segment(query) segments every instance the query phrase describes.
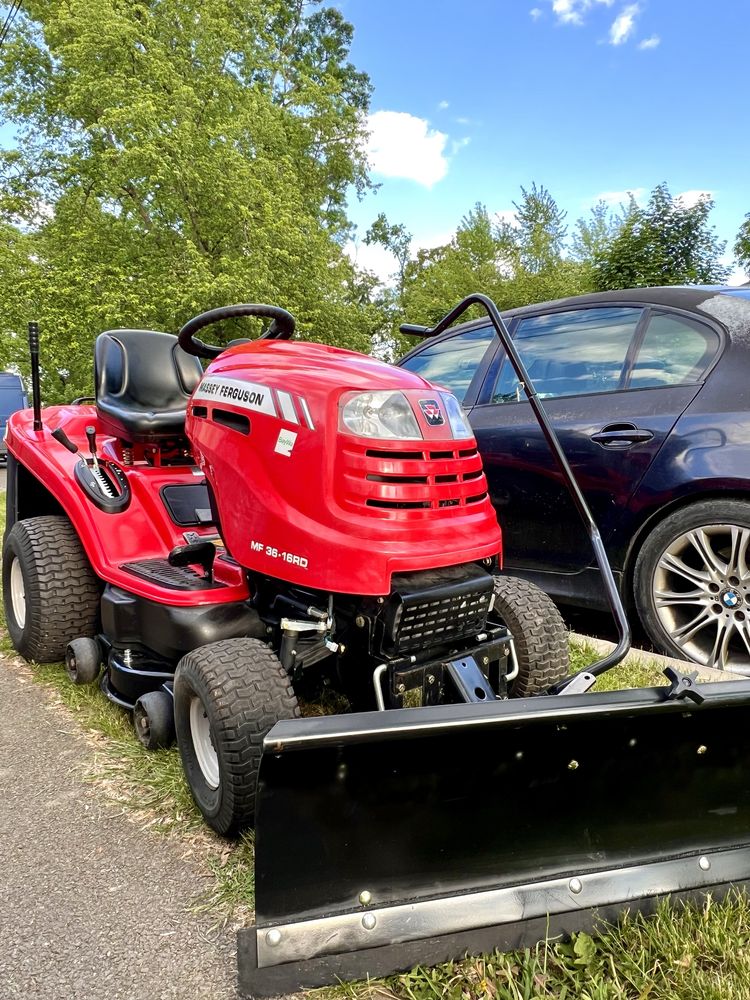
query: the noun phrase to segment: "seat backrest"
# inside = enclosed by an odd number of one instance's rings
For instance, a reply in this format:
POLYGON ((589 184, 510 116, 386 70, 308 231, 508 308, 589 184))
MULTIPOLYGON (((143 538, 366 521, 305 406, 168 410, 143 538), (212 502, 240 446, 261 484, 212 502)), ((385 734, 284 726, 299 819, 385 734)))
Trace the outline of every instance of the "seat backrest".
POLYGON ((113 330, 100 334, 95 345, 95 378, 97 407, 100 419, 111 433, 132 441, 151 441, 157 438, 183 434, 187 403, 203 373, 200 361, 182 351, 175 336, 165 333, 143 330, 113 330))

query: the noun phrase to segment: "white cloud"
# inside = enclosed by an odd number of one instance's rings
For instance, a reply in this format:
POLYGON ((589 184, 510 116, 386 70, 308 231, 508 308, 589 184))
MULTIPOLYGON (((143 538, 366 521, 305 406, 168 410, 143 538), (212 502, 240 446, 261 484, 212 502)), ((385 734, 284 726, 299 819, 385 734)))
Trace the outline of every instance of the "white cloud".
POLYGON ((540 8, 534 6, 529 12, 531 18, 535 21, 539 19, 542 16, 543 12, 540 8))
POLYGON ((567 24, 571 24, 579 26, 584 23, 584 16, 590 9, 598 4, 602 4, 608 7, 611 6, 614 0, 551 0, 552 4, 552 9, 557 18, 559 23, 567 24))
POLYGON ((448 168, 448 158, 445 153, 448 136, 444 133, 430 128, 429 121, 404 112, 380 110, 368 116, 369 139, 367 150, 370 167, 374 173, 387 177, 410 179, 426 187, 431 187, 446 176, 448 168))
POLYGON ((445 110, 450 106, 448 101, 446 100, 441 100, 438 105, 439 110, 445 110))
POLYGON ((603 202, 608 205, 613 207, 628 203, 631 195, 635 198, 636 202, 642 203, 647 193, 646 188, 641 187, 624 190, 600 192, 592 200, 592 204, 603 202))
POLYGON ((451 145, 451 155, 455 155, 459 151, 467 146, 471 141, 470 137, 463 137, 457 140, 452 140, 451 145))
POLYGON ((653 35, 640 41, 637 47, 641 50, 647 50, 654 49, 660 45, 661 40, 658 35, 653 35))
POLYGON ((675 200, 680 202, 685 208, 694 207, 702 197, 706 197, 713 198, 715 192, 708 190, 693 189, 675 195, 675 200))
POLYGON ((504 223, 514 227, 517 226, 518 221, 515 209, 508 209, 495 212, 493 218, 498 223, 504 223))
POLYGON ((744 268, 740 266, 735 266, 727 279, 726 284, 734 287, 743 285, 750 282, 750 277, 746 272, 744 268))
MULTIPOLYGON (((382 285, 393 286, 397 275, 398 265, 396 259, 390 251, 378 244, 368 245, 362 240, 347 242, 344 248, 346 253, 357 267, 374 273, 382 285)), ((454 234, 453 231, 438 231, 431 233, 425 233, 413 236, 410 247, 410 255, 415 258, 419 250, 427 250, 449 244, 454 234)))
POLYGON ((359 269, 373 272, 382 284, 390 284, 397 269, 397 264, 393 254, 384 247, 378 244, 369 245, 361 241, 349 241, 344 248, 346 253, 359 269))
POLYGON ((638 3, 634 3, 628 5, 622 9, 610 27, 609 38, 610 44, 617 46, 626 42, 631 36, 635 28, 635 21, 640 11, 640 7, 638 3))

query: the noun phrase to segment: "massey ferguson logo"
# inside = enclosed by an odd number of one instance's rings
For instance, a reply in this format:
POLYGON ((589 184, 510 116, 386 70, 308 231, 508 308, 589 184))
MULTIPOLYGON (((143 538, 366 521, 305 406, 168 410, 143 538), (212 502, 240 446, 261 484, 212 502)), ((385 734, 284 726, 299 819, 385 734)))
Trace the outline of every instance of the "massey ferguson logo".
POLYGON ((429 399, 425 400, 419 400, 419 405, 429 426, 439 426, 444 424, 444 418, 438 401, 434 399, 429 399))

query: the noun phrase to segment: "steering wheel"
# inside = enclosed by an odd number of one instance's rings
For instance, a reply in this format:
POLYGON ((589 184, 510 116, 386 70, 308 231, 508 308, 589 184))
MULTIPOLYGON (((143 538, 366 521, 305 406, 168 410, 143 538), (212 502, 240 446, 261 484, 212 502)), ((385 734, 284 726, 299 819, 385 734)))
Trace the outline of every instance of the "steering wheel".
MULTIPOLYGON (((196 338, 195 334, 205 327, 224 320, 246 316, 263 317, 272 319, 272 323, 259 339, 289 340, 294 332, 296 322, 292 314, 280 307, 262 304, 235 304, 206 311, 190 319, 180 330, 178 336, 178 344, 186 353, 198 357, 213 359, 225 351, 228 347, 207 344, 196 338)), ((233 344, 247 342, 247 340, 234 340, 233 344)))

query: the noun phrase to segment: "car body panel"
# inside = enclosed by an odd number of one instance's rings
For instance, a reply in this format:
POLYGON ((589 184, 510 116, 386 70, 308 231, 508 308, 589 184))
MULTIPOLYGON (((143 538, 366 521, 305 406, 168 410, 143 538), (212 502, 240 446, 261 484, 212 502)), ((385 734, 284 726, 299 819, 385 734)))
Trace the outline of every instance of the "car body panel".
MULTIPOLYGON (((684 286, 599 293, 513 309, 503 314, 514 336, 522 319, 589 307, 630 305, 697 320, 719 334, 719 349, 700 377, 689 383, 542 399, 599 525, 613 569, 624 596, 629 599, 630 579, 638 549, 652 526, 678 506, 711 496, 750 498, 750 289, 684 286), (601 447, 590 436, 612 423, 629 423, 654 433, 652 439, 620 448, 601 447)), ((537 584, 560 602, 596 609, 606 608, 600 577, 585 535, 527 401, 496 403, 491 401, 504 353, 497 342, 486 351, 464 401, 482 453, 492 498, 503 526, 507 569, 537 584)), ((442 338, 454 337, 476 323, 450 329, 442 338)), ((400 362, 407 363, 425 348, 421 344, 400 362)))

